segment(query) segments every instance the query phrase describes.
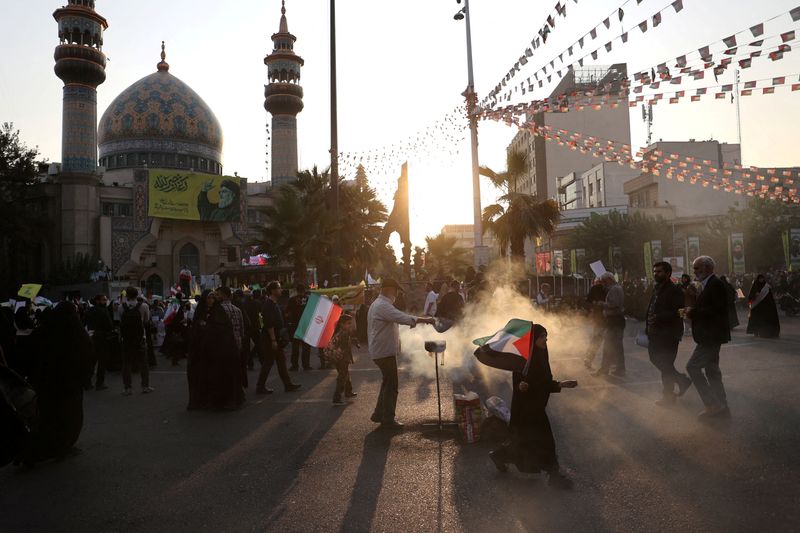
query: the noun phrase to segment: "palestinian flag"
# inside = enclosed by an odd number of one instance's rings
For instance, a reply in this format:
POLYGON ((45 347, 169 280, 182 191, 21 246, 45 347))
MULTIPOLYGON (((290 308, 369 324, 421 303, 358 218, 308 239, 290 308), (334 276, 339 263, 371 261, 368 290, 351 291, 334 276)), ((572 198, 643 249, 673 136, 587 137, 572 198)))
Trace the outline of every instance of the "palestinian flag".
POLYGON ((319 294, 311 293, 295 333, 293 337, 319 349, 327 346, 331 339, 337 322, 342 313, 342 308, 334 303, 329 299, 319 294))
POLYGON ((505 327, 491 336, 476 339, 472 342, 479 347, 474 353, 478 360, 487 366, 503 370, 522 372, 529 358, 532 339, 532 322, 513 318, 505 327))

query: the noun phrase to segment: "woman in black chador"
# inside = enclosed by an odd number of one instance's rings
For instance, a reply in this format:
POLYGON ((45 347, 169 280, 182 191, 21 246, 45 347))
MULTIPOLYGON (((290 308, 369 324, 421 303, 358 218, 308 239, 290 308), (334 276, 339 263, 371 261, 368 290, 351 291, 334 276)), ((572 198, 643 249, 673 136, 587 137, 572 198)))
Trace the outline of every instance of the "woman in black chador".
POLYGON ((208 321, 211 309, 217 300, 213 291, 205 290, 202 294, 196 307, 191 328, 191 338, 187 366, 187 378, 189 390, 189 399, 187 410, 207 409, 210 404, 211 373, 209 358, 206 351, 208 328, 208 321))
POLYGON ((747 328, 747 334, 753 334, 758 337, 771 338, 777 338, 780 334, 780 324, 776 306, 772 291, 770 286, 763 275, 758 275, 752 287, 748 296, 748 302, 750 311, 747 328))
POLYGON ((92 355, 93 345, 90 337, 82 325, 75 305, 66 301, 58 304, 53 311, 43 314, 41 326, 33 334, 40 359, 37 370, 32 378, 32 384, 38 395, 39 423, 31 436, 31 445, 22 461, 29 464, 52 458, 61 458, 71 453, 82 429, 83 421, 83 385, 92 355))
POLYGON ((507 471, 507 464, 514 464, 520 472, 529 473, 547 472, 549 476, 549 484, 557 488, 571 488, 573 482, 560 473, 555 444, 546 408, 550 394, 560 392, 562 388, 573 388, 578 385, 576 381, 554 381, 550 367, 547 346, 547 330, 540 325, 534 324, 532 333, 531 354, 523 372, 513 372, 513 392, 510 425, 511 438, 498 449, 490 453, 490 457, 500 472, 507 471))

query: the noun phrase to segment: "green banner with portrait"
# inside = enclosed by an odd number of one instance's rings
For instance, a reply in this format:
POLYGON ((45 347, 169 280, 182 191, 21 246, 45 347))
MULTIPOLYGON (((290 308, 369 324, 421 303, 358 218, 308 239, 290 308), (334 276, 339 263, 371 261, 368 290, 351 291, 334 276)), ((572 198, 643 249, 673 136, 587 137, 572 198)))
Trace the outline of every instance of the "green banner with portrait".
POLYGON ((150 170, 148 182, 148 216, 162 218, 186 220, 221 222, 240 222, 242 217, 241 204, 243 192, 240 178, 185 172, 173 170, 150 170))

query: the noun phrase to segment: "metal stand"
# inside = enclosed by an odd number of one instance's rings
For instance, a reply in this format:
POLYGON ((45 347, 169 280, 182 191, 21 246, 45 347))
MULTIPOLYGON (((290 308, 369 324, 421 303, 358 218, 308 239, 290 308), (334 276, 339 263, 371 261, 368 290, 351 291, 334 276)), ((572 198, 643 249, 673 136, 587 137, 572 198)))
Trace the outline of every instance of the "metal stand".
POLYGON ((437 399, 438 409, 438 423, 429 423, 423 424, 423 428, 435 428, 442 432, 446 428, 458 427, 458 424, 454 422, 442 422, 442 415, 441 394, 440 390, 439 363, 439 355, 444 352, 434 351, 435 370, 436 380, 437 399))

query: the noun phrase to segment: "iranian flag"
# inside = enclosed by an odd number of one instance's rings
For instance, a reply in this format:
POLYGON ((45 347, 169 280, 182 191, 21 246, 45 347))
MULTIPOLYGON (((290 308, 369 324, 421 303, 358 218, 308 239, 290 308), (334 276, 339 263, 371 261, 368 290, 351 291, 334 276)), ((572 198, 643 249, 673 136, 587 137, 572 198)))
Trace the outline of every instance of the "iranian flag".
POLYGON ((505 327, 491 336, 475 339, 472 343, 478 346, 474 354, 479 361, 488 366, 502 370, 517 371, 523 370, 529 358, 532 339, 532 322, 519 319, 511 319, 505 327))
POLYGON ((329 299, 321 295, 312 293, 309 298, 295 333, 293 337, 319 349, 327 346, 333 335, 335 326, 342 313, 342 308, 334 303, 329 299))

